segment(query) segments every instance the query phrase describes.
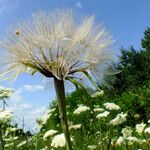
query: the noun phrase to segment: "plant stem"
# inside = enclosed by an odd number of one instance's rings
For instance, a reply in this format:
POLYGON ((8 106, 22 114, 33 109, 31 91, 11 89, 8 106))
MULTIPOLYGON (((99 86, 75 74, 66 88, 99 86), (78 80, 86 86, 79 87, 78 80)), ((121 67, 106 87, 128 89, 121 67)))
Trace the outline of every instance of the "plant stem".
POLYGON ((0 139, 1 145, 1 149, 4 150, 4 142, 2 136, 2 126, 0 124, 0 139))
POLYGON ((58 105, 59 112, 61 120, 62 129, 65 136, 66 143, 67 149, 68 150, 72 150, 72 146, 71 142, 70 135, 68 127, 67 117, 66 112, 66 106, 65 95, 65 91, 64 82, 63 80, 59 80, 56 78, 54 78, 55 90, 56 90, 58 105))
POLYGON ((111 142, 111 138, 110 138, 107 146, 107 150, 110 150, 111 142))

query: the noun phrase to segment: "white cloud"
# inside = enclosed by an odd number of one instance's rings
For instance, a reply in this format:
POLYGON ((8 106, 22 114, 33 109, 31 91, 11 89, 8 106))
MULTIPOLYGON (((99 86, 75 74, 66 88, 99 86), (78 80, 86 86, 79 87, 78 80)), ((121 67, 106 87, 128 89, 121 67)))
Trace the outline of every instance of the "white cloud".
POLYGON ((22 95, 21 97, 22 89, 20 88, 15 91, 14 89, 14 92, 10 98, 12 101, 18 102, 22 100, 22 95))
POLYGON ((82 3, 81 2, 77 2, 75 5, 78 9, 82 9, 82 3))
POLYGON ((41 90, 44 90, 44 86, 40 85, 24 85, 24 88, 26 91, 33 92, 41 90))

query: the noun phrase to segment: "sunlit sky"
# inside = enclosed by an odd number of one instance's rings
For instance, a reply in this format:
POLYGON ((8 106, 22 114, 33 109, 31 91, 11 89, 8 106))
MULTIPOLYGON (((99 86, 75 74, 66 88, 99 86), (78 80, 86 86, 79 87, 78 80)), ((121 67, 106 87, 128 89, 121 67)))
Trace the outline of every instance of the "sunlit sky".
MULTIPOLYGON (((140 49, 140 40, 143 36, 144 31, 150 24, 150 0, 0 0, 0 38, 4 37, 6 32, 10 25, 15 24, 15 23, 31 17, 32 13, 39 11, 39 10, 50 11, 56 8, 66 8, 73 9, 77 16, 84 16, 94 14, 96 18, 96 22, 103 24, 108 31, 112 33, 113 36, 116 41, 114 44, 114 49, 116 50, 116 54, 119 54, 119 48, 122 47, 129 48, 132 44, 136 49, 140 49)), ((14 83, 1 83, 1 86, 13 87, 15 90, 13 97, 8 101, 9 107, 6 109, 11 109, 15 111, 15 113, 21 120, 24 115, 26 125, 26 129, 32 129, 35 123, 35 118, 42 115, 46 110, 51 100, 55 99, 55 93, 52 80, 43 78, 41 75, 37 74, 35 76, 31 76, 25 73, 19 76, 14 83)), ((72 90, 70 85, 67 89, 68 92, 72 90)), ((17 121, 21 127, 21 121, 17 119, 17 121)))

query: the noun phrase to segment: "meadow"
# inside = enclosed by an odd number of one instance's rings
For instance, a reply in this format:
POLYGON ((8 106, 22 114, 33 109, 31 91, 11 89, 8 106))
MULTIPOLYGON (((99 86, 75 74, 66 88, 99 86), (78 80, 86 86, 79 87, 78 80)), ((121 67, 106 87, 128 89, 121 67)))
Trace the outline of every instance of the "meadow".
POLYGON ((56 92, 57 98, 50 103, 47 112, 41 118, 37 118, 35 128, 35 132, 25 131, 13 123, 16 117, 12 111, 7 106, 6 100, 10 98, 14 91, 10 88, 0 87, 0 94, 1 105, 0 116, 0 149, 3 150, 90 150, 150 150, 150 60, 150 27, 145 30, 143 39, 141 41, 141 49, 137 50, 132 47, 127 49, 120 49, 120 54, 118 62, 114 62, 113 60, 111 47, 114 41, 111 35, 106 31, 104 27, 97 25, 93 16, 86 17, 80 21, 76 22, 73 12, 70 10, 59 9, 51 13, 39 12, 33 15, 31 19, 18 24, 11 28, 6 37, 2 42, 2 46, 5 51, 2 63, 3 70, 0 74, 0 80, 11 80, 15 78, 23 72, 30 73, 33 77, 35 73, 39 73, 48 78, 53 78, 56 92), (68 81, 77 88, 71 93, 67 94, 65 84, 68 81))

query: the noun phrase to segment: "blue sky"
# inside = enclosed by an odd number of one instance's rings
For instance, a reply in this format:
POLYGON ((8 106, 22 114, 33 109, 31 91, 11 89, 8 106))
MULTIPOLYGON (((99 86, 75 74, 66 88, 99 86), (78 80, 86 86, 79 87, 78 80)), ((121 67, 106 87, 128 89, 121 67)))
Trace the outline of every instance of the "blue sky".
MULTIPOLYGON (((40 10, 48 11, 57 8, 66 8, 73 9, 77 16, 82 16, 94 14, 97 22, 101 23, 105 26, 107 30, 111 32, 116 41, 114 44, 115 49, 117 54, 119 54, 119 48, 124 47, 126 48, 132 45, 139 50, 140 46, 140 40, 143 36, 144 31, 150 24, 150 1, 148 0, 101 0, 0 0, 0 38, 6 35, 5 34, 10 25, 20 21, 31 17, 32 13, 36 12, 40 10)), ((43 114, 46 110, 46 108, 51 100, 55 98, 55 93, 53 85, 53 81, 45 78, 38 74, 37 73, 34 77, 24 73, 13 83, 2 83, 1 85, 9 87, 13 87, 16 91, 11 99, 12 100, 8 100, 9 105, 12 110, 15 110, 16 115, 20 117, 20 118, 25 117, 26 125, 26 130, 30 126, 31 129, 34 125, 35 118, 43 114)), ((67 87, 67 91, 71 91, 71 86, 67 87)), ((20 123, 18 119, 18 121, 21 126, 21 121, 20 123)))

